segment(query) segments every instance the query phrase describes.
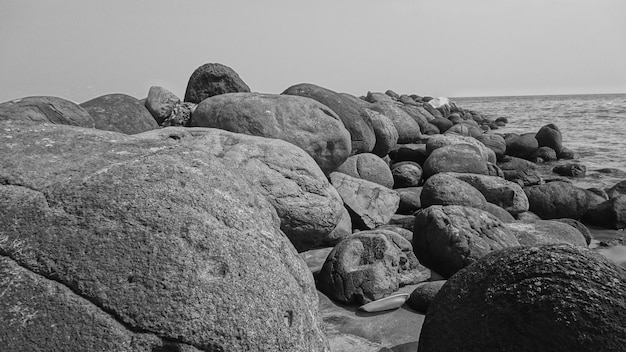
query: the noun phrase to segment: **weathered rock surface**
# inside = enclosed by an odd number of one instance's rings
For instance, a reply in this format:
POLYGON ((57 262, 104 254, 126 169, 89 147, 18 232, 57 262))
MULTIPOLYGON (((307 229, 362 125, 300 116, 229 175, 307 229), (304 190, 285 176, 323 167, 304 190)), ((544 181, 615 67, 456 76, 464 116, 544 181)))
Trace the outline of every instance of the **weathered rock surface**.
POLYGON ((410 161, 415 162, 421 165, 424 163, 428 156, 425 144, 404 144, 396 146, 389 154, 390 158, 397 163, 403 161, 410 161))
POLYGON ((452 277, 439 292, 429 309, 421 331, 418 352, 455 351, 479 352, 496 350, 528 352, 535 351, 605 351, 612 352, 623 351, 626 340, 626 271, 593 252, 583 248, 567 245, 544 245, 546 246, 509 248, 489 255, 452 277))
POLYGON ((423 283, 416 287, 410 296, 406 303, 409 306, 419 312, 426 313, 428 310, 428 308, 434 299, 436 295, 446 282, 445 280, 437 280, 423 283))
POLYGON ((392 188, 394 184, 394 179, 391 170, 385 161, 376 155, 371 153, 361 153, 347 158, 345 162, 338 167, 335 171, 343 173, 356 178, 359 178, 376 183, 388 188, 392 188))
MULTIPOLYGON (((23 125, 5 122, 0 130, 1 140, 11 135, 11 153, 1 152, 0 221, 4 241, 0 245, 0 256, 12 258, 21 267, 68 288, 77 300, 88 300, 92 308, 116 320, 128 330, 142 332, 172 344, 186 344, 201 350, 240 350, 327 351, 327 345, 317 317, 317 298, 311 274, 279 228, 280 223, 272 205, 236 170, 220 159, 171 139, 161 141, 147 140, 112 132, 57 125, 23 125), (46 139, 49 145, 34 142, 46 139)), ((49 328, 52 333, 70 328, 89 334, 93 329, 74 324, 85 317, 76 304, 75 320, 55 320, 58 328, 49 328)), ((55 305, 33 318, 33 323, 43 327, 54 316, 64 316, 64 307, 55 305)), ((105 333, 111 334, 107 339, 124 341, 118 334, 100 329, 94 337, 80 336, 90 341, 105 333)), ((45 297, 34 301, 22 301, 25 310, 35 309, 45 297)), ((4 325, 0 331, 9 336, 18 334, 18 327, 4 325)), ((37 349, 50 348, 46 342, 37 349)), ((20 346, 4 346, 13 351, 20 346)), ((10 148, 2 143, 2 151, 10 148)))
POLYGON ((537 141, 539 147, 548 147, 554 150, 557 155, 561 153, 563 148, 562 141, 562 136, 561 132, 557 126, 553 124, 549 124, 540 128, 538 132, 536 133, 535 138, 537 141))
POLYGON ((378 112, 366 108, 365 110, 369 117, 369 120, 372 126, 375 136, 376 141, 372 153, 382 157, 386 155, 396 146, 399 137, 398 132, 393 123, 388 117, 378 112))
POLYGON ((487 163, 481 156, 475 147, 465 144, 459 144, 457 145, 451 145, 439 148, 430 153, 423 166, 424 175, 422 176, 426 179, 435 174, 445 172, 474 173, 488 175, 489 171, 487 163))
POLYGON ((613 198, 617 197, 621 195, 626 195, 626 180, 619 182, 613 186, 606 190, 606 193, 609 198, 613 198))
POLYGON ((356 178, 337 172, 333 172, 330 176, 331 183, 336 189, 348 209, 351 213, 353 226, 362 229, 373 229, 380 225, 387 224, 399 206, 399 196, 396 191, 372 182, 356 178))
POLYGON ((519 246, 519 242, 513 234, 502 222, 483 210, 468 207, 454 206, 433 206, 420 210, 415 215, 413 246, 418 260, 424 265, 445 277, 450 277, 458 271, 476 261, 490 252, 513 246, 519 246))
POLYGON ((445 135, 436 135, 429 138, 426 144, 427 152, 429 154, 435 150, 445 146, 454 145, 470 145, 474 147, 478 150, 480 155, 484 160, 492 163, 496 163, 496 159, 495 152, 479 141, 472 137, 455 134, 447 134, 445 135))
POLYGON ((501 135, 492 133, 487 133, 476 137, 476 139, 492 150, 493 150, 496 156, 497 160, 501 160, 506 154, 506 143, 504 139, 501 135))
POLYGON ((508 222, 515 221, 515 218, 507 211, 501 207, 495 204, 489 202, 488 201, 483 209, 498 219, 503 222, 508 222))
POLYGON ((570 163, 566 164, 555 166, 552 171, 562 176, 579 177, 584 177, 586 174, 586 167, 581 164, 570 163))
POLYGON ((509 181, 515 182, 521 185, 526 186, 537 185, 543 183, 543 182, 537 170, 537 165, 529 161, 517 157, 505 156, 497 165, 500 167, 504 174, 504 178, 509 181))
POLYGON ((505 138, 506 142, 506 154, 512 156, 517 157, 528 160, 532 160, 536 155, 539 146, 534 133, 528 133, 518 136, 512 136, 509 138, 505 138))
POLYGON ((393 164, 391 167, 391 173, 393 178, 394 184, 394 188, 413 187, 418 187, 422 178, 423 172, 421 167, 418 163, 410 161, 403 161, 393 164))
POLYGON ((328 89, 311 84, 305 83, 301 83, 290 87, 280 94, 301 96, 313 99, 325 105, 335 112, 351 135, 352 155, 367 152, 372 152, 376 143, 376 138, 369 116, 365 110, 364 106, 356 102, 352 99, 343 95, 328 89))
POLYGON ((421 195, 423 188, 421 187, 408 187, 402 188, 395 189, 400 197, 399 206, 397 212, 400 214, 412 214, 416 211, 422 208, 421 201, 421 195))
POLYGON ((391 231, 378 229, 376 230, 359 232, 339 243, 330 253, 320 272, 318 279, 318 287, 320 291, 339 302, 364 304, 390 295, 400 287, 425 281, 430 278, 430 271, 421 265, 415 256, 410 241, 391 231))
POLYGON ((137 99, 125 94, 110 94, 95 98, 80 104, 92 117, 94 121, 94 127, 98 129, 123 133, 126 134, 135 134, 159 128, 157 121, 152 116, 142 103, 137 99))
POLYGON ((505 223, 505 226, 512 231, 517 238, 521 245, 532 246, 547 244, 557 244, 562 243, 580 246, 587 247, 587 243, 582 233, 575 228, 567 224, 561 222, 548 220, 539 220, 531 222, 526 222, 518 221, 505 223))
POLYGON ((558 219, 554 219, 551 221, 555 221, 563 223, 573 227, 579 231, 583 236, 585 239, 587 245, 591 244, 591 233, 589 229, 581 222, 577 220, 568 218, 562 218, 558 219))
POLYGON ((333 171, 344 162, 351 152, 350 135, 337 115, 327 107, 312 99, 297 96, 285 95, 250 93, 233 93, 213 96, 202 101, 198 106, 192 116, 190 126, 217 128, 233 132, 251 135, 284 140, 304 149, 318 164, 325 173, 329 173, 333 171))
POLYGON ((424 184, 420 198, 422 207, 426 208, 433 205, 457 205, 483 209, 486 205, 487 201, 481 192, 470 184, 460 179, 455 177, 449 173, 439 173, 429 178, 424 184))
POLYGON ((393 123, 398 133, 398 143, 413 143, 421 137, 421 132, 420 127, 416 121, 411 116, 401 109, 399 105, 395 103, 388 103, 380 102, 371 105, 370 109, 378 112, 388 117, 393 123))
POLYGON ((171 116, 173 110, 181 101, 175 94, 162 87, 156 86, 152 86, 149 90, 148 95, 145 101, 145 106, 159 125, 162 125, 165 120, 171 116))
POLYGON ((7 120, 42 123, 48 123, 69 125, 93 128, 95 123, 92 116, 81 107, 74 103, 59 97, 45 96, 35 96, 10 100, 0 104, 0 121, 7 120))
POLYGON ((235 168, 265 196, 276 210, 281 221, 281 228, 299 252, 315 247, 336 244, 340 238, 333 238, 330 234, 340 222, 343 209, 342 199, 311 157, 304 151, 285 141, 234 133, 216 129, 171 127, 140 134, 139 138, 177 141, 180 145, 200 150, 207 154, 219 158, 231 167, 235 168))
POLYGON ((586 213, 584 218, 586 222, 598 226, 615 229, 622 229, 626 228, 626 195, 620 195, 610 199, 592 208, 586 213))
POLYGON ((232 68, 218 63, 207 63, 197 68, 192 74, 188 82, 185 94, 184 101, 198 104, 206 98, 221 94, 229 93, 250 92, 250 88, 246 84, 232 68))
POLYGON ((588 196, 584 190, 566 182, 557 181, 535 186, 524 187, 524 191, 528 197, 529 203, 529 210, 543 219, 566 218, 579 219, 587 212, 589 205, 588 196))
POLYGON ((529 210, 529 201, 523 189, 517 184, 499 177, 493 176, 464 173, 448 173, 448 175, 455 177, 469 184, 480 192, 485 197, 486 201, 499 206, 503 208, 510 213, 514 215, 529 210))

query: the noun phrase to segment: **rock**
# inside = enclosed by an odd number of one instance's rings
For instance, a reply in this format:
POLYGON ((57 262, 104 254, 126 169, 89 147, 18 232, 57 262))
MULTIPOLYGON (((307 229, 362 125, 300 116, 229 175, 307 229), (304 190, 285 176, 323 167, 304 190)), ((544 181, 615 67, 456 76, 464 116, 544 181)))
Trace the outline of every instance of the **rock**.
POLYGON ((590 231, 584 224, 577 220, 568 218, 562 218, 558 219, 554 219, 553 221, 555 221, 563 223, 573 227, 579 231, 582 234, 585 239, 587 245, 591 244, 591 235, 590 231))
POLYGON ((499 117, 497 118, 496 118, 495 122, 501 122, 505 124, 509 123, 508 122, 508 118, 504 117, 499 117))
POLYGON ((529 201, 523 189, 517 184, 499 177, 466 173, 449 173, 447 174, 467 183, 480 192, 487 201, 503 208, 508 212, 514 215, 529 210, 529 201))
POLYGON ((369 109, 365 109, 374 132, 375 136, 375 145, 372 151, 373 154, 383 157, 389 153, 397 144, 399 136, 396 128, 391 120, 386 116, 378 112, 369 109))
POLYGON ((538 148, 536 156, 542 161, 546 162, 553 161, 557 160, 557 154, 552 148, 544 146, 538 148))
POLYGON ((583 248, 567 245, 546 245, 537 247, 524 247, 508 248, 491 254, 454 276, 443 286, 430 306, 421 331, 418 351, 456 351, 462 346, 462 351, 471 352, 499 350, 504 351, 622 351, 626 341, 625 327, 626 317, 626 276, 625 271, 594 252, 583 248))
POLYGON ((557 155, 559 159, 577 159, 578 157, 577 153, 570 149, 565 147, 562 147, 561 152, 557 155))
POLYGON ((570 164, 566 164, 555 166, 552 171, 562 176, 579 177, 584 177, 586 174, 586 168, 584 165, 580 164, 568 163, 570 164))
POLYGON ((543 219, 565 218, 580 219, 588 209, 589 202, 585 190, 568 183, 556 181, 540 185, 524 187, 524 191, 528 197, 529 203, 529 210, 543 219))
POLYGON ((519 246, 519 242, 513 234, 502 222, 483 210, 467 207, 451 205, 453 206, 433 206, 418 211, 415 216, 413 247, 418 260, 424 265, 445 277, 450 277, 458 271, 476 261, 490 252, 513 246, 519 246))
MULTIPOLYGON (((72 300, 70 312, 63 306, 52 304, 58 292, 45 290, 46 296, 20 303, 27 313, 45 302, 45 311, 33 317, 30 324, 41 335, 24 337, 30 341, 37 340, 35 351, 53 348, 52 340, 67 339, 64 330, 99 348, 107 345, 92 344, 105 333, 108 341, 125 342, 118 332, 106 328, 112 325, 84 312, 82 305, 108 319, 116 319, 124 328, 124 333, 139 332, 159 341, 156 349, 148 345, 140 350, 241 350, 328 351, 328 346, 316 313, 318 302, 312 276, 279 227, 280 223, 273 206, 233 167, 206 152, 173 140, 146 140, 113 132, 56 125, 28 125, 5 122, 0 130, 1 140, 11 135, 12 153, 0 152, 0 166, 3 181, 0 187, 0 227, 5 240, 0 246, 0 253, 52 285, 58 283, 72 300), (33 143, 45 138, 50 141, 49 146, 33 143)), ((4 315, 0 321, 0 336, 17 336, 24 331, 20 325, 12 326, 4 315)), ((20 340, 14 346, 2 346, 9 351, 21 349, 20 340)), ((17 285, 9 294, 21 294, 17 285)), ((8 279, 3 272, 0 281, 8 279)))
POLYGON ((434 281, 426 282, 418 286, 411 294, 409 298, 406 303, 410 307, 415 310, 419 312, 426 313, 431 303, 434 299, 436 295, 446 282, 446 280, 438 280, 434 281))
POLYGON ((432 118, 429 118, 429 121, 434 119, 437 118, 443 118, 443 116, 440 111, 433 107, 432 105, 428 104, 424 104, 423 107, 426 110, 432 115, 432 118))
POLYGON ((489 170, 486 162, 481 156, 478 150, 472 146, 463 144, 451 145, 436 149, 429 156, 425 162, 423 168, 424 173, 423 177, 426 179, 435 174, 442 172, 472 173, 489 175, 489 170))
POLYGON ((422 133, 425 133, 430 120, 434 119, 432 115, 426 110, 422 106, 408 105, 403 105, 399 107, 413 118, 418 124, 422 133))
POLYGON ((344 128, 342 122, 335 113, 315 100, 297 96, 253 93, 232 93, 218 95, 205 99, 199 104, 190 121, 190 126, 217 128, 233 132, 263 137, 281 139, 302 148, 313 158, 324 172, 328 174, 341 165, 351 153, 351 144, 349 132, 344 128))
POLYGON ((145 102, 145 106, 159 125, 162 125, 165 120, 170 117, 174 108, 181 102, 175 94, 164 88, 157 86, 152 86, 149 90, 148 95, 145 102))
POLYGON ((484 208, 483 209, 498 219, 503 222, 510 222, 515 221, 515 218, 507 211, 501 207, 495 204, 487 202, 484 208))
POLYGON ((207 98, 217 95, 228 93, 233 93, 250 92, 250 88, 246 84, 232 68, 218 63, 207 63, 197 68, 192 74, 188 82, 185 94, 184 101, 198 104, 207 98))
POLYGON ((381 102, 371 105, 370 109, 378 112, 388 117, 393 123, 398 133, 398 143, 402 144, 407 143, 414 143, 415 141, 420 139, 421 135, 420 127, 416 121, 396 104, 394 103, 386 103, 381 102))
POLYGON ((362 179, 373 182, 388 188, 392 188, 394 184, 394 180, 391 171, 385 161, 374 154, 368 153, 363 153, 349 157, 345 162, 335 170, 353 177, 362 179))
POLYGON ((537 170, 537 165, 529 161, 519 158, 507 156, 497 164, 503 172, 505 180, 515 182, 523 186, 528 186, 541 184, 543 182, 537 170))
POLYGON ((173 127, 180 126, 185 127, 189 126, 191 119, 192 114, 194 113, 198 105, 190 102, 184 102, 175 105, 171 112, 170 116, 163 121, 162 126, 167 127, 173 127))
POLYGON ((456 124, 448 129, 444 132, 444 135, 456 135, 460 136, 471 137, 471 133, 470 132, 469 127, 463 124, 459 123, 460 124, 456 124))
POLYGON ((439 128, 435 125, 429 122, 425 127, 425 129, 423 132, 424 135, 435 135, 440 134, 440 132, 439 128))
POLYGON ((140 101, 135 98, 125 94, 110 94, 95 98, 80 104, 94 119, 94 128, 104 130, 118 132, 126 134, 135 134, 159 128, 158 123, 140 101))
POLYGON ((430 154, 435 150, 442 147, 450 145, 456 145, 463 144, 470 145, 476 148, 479 152, 481 156, 484 160, 489 162, 496 163, 496 156, 494 152, 476 139, 472 137, 453 134, 445 134, 443 135, 437 135, 429 138, 426 144, 427 153, 430 154))
POLYGON ((422 207, 426 208, 433 205, 457 205, 483 209, 486 205, 487 201, 481 192, 469 184, 447 173, 439 173, 429 178, 424 184, 420 199, 422 207))
POLYGON ((301 96, 313 99, 325 105, 337 114, 350 134, 351 135, 352 155, 372 151, 376 143, 376 137, 369 117, 364 107, 352 99, 328 89, 311 84, 303 83, 288 88, 281 94, 286 95, 292 95, 301 96))
POLYGON ((552 148, 556 153, 556 154, 560 154, 562 151, 562 136, 561 132, 557 126, 553 124, 549 124, 540 128, 538 132, 536 133, 535 138, 537 140, 539 148, 544 146, 552 148))
POLYGON ((415 217, 414 215, 410 215, 394 214, 389 221, 388 225, 391 225, 403 228, 409 230, 409 231, 413 231, 414 227, 415 217))
POLYGON ((359 232, 339 243, 330 253, 320 272, 318 279, 318 289, 331 298, 342 303, 353 303, 364 304, 390 295, 400 287, 425 281, 430 278, 430 271, 421 265, 413 253, 411 243, 396 233, 385 229, 359 232))
POLYGON ((606 190, 606 195, 607 195, 609 199, 617 197, 621 195, 625 195, 626 193, 626 180, 624 180, 617 183, 613 186, 606 190))
POLYGON ((411 243, 412 243, 413 235, 412 231, 398 226, 392 225, 382 225, 378 227, 375 229, 379 230, 383 229, 386 230, 391 231, 401 236, 407 240, 411 243))
POLYGON ((526 212, 520 213, 516 215, 517 219, 521 221, 530 222, 534 222, 538 220, 542 220, 539 216, 533 213, 533 212, 528 211, 526 212))
POLYGON ((521 221, 505 223, 505 226, 512 231, 519 241, 520 245, 527 246, 535 246, 545 244, 555 244, 562 243, 580 246, 587 247, 587 243, 582 233, 575 228, 567 224, 561 222, 548 220, 538 220, 533 222, 523 222, 521 221))
POLYGON ((411 97, 405 94, 402 94, 397 100, 406 105, 420 106, 422 104, 420 103, 422 102, 418 103, 411 97))
POLYGON ((399 214, 412 214, 416 211, 422 208, 421 203, 421 199, 422 187, 407 187, 405 188, 400 188, 396 189, 400 198, 399 206, 397 212, 399 214))
POLYGON ((397 145, 397 147, 389 153, 392 160, 397 163, 404 161, 411 161, 422 165, 426 160, 428 155, 425 144, 404 144, 400 145, 397 145))
POLYGON ((387 224, 399 206, 399 196, 395 191, 372 182, 356 178, 337 172, 333 172, 330 176, 331 183, 336 189, 343 200, 346 206, 351 213, 353 226, 360 229, 373 229, 380 225, 387 224))
POLYGON ((585 215, 584 220, 590 224, 607 228, 618 229, 622 229, 626 228, 626 195, 619 195, 608 200, 590 209, 585 215))
POLYGON ((81 107, 74 103, 59 97, 45 96, 35 96, 11 100, 0 104, 0 121, 7 120, 40 123, 49 123, 93 128, 95 123, 92 116, 81 107))
POLYGON ((336 244, 340 238, 329 236, 341 220, 343 205, 342 199, 311 157, 306 152, 290 143, 280 140, 234 133, 217 129, 169 127, 137 135, 140 139, 175 140, 182 146, 187 146, 201 150, 208 155, 215 156, 237 170, 265 196, 276 210, 281 221, 281 228, 299 252, 311 248, 336 244))
POLYGON ((502 160, 506 153, 506 143, 504 139, 501 135, 490 133, 486 133, 475 138, 489 148, 495 153, 497 160, 502 160))
POLYGON ((399 95, 399 94, 391 90, 388 90, 384 93, 387 95, 396 100, 398 100, 400 96, 399 95))
POLYGON ((536 157, 539 146, 537 141, 535 138, 535 134, 531 133, 527 133, 516 137, 512 137, 507 139, 505 138, 507 144, 506 149, 506 154, 512 156, 528 160, 531 160, 536 157))
POLYGON ((394 183, 394 188, 413 187, 417 187, 422 179, 422 175, 423 171, 419 164, 409 161, 402 161, 404 162, 395 163, 391 168, 391 172, 393 177, 394 183))
POLYGON ((341 212, 341 217, 339 222, 335 228, 327 237, 326 245, 334 245, 346 238, 352 235, 352 222, 350 214, 348 210, 344 206, 341 212))
POLYGON ((440 118, 436 118, 432 120, 429 121, 429 123, 437 127, 440 132, 440 133, 444 133, 446 131, 454 125, 452 121, 451 121, 446 118, 442 117, 440 118))
POLYGON ((366 96, 365 101, 372 103, 377 103, 379 102, 386 103, 384 102, 393 103, 396 101, 391 97, 383 93, 373 92, 369 92, 369 90, 366 96))

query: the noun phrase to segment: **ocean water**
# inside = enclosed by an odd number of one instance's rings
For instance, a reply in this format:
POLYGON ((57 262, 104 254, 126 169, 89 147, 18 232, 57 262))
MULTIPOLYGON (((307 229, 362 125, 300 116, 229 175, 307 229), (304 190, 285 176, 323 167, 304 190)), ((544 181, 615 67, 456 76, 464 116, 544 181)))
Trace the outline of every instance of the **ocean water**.
MULTIPOLYGON (((626 94, 603 94, 601 95, 572 95, 451 98, 459 107, 477 111, 490 118, 506 117, 509 121, 506 126, 494 131, 496 133, 519 133, 536 132, 546 124, 553 123, 562 131, 563 145, 573 150, 578 154, 578 158, 573 160, 562 160, 540 165, 541 175, 558 177, 550 171, 555 165, 573 162, 585 165, 587 173, 585 178, 569 178, 577 187, 588 188, 592 187, 608 188, 621 181, 626 179, 626 94), (610 173, 597 171, 606 168, 616 169, 610 173)), ((624 231, 597 229, 590 229, 595 240, 591 247, 596 246, 601 241, 608 241, 625 235, 624 231)), ((598 250, 610 259, 626 267, 626 246, 617 246, 612 248, 598 250)))

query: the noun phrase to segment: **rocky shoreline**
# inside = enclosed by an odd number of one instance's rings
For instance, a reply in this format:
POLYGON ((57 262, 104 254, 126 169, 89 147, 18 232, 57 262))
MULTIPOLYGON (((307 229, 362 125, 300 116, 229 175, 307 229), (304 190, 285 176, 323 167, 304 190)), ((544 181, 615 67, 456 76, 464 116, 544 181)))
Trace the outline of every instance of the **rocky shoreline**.
POLYGON ((608 189, 576 187, 570 180, 585 177, 585 166, 571 161, 577 154, 565 146, 559 127, 551 123, 524 134, 497 133, 509 121, 464 109, 448 99, 402 94, 369 92, 361 98, 308 83, 295 84, 280 94, 254 93, 233 69, 220 64, 205 64, 191 74, 184 101, 163 87, 151 87, 142 101, 124 94, 110 94, 78 104, 56 97, 28 97, 0 103, 0 345, 11 351, 52 350, 152 351, 538 351, 622 351, 626 343, 626 269, 595 253, 623 246, 623 242, 592 241, 592 231, 626 228, 626 179, 608 189), (357 308, 400 292, 410 294, 405 304, 394 310, 367 313, 357 308))

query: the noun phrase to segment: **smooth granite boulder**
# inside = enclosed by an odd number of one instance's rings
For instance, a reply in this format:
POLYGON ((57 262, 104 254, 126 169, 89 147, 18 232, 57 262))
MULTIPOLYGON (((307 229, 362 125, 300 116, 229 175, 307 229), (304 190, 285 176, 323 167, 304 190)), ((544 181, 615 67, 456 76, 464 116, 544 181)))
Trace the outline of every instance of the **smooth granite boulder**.
POLYGON ((389 103, 379 102, 371 105, 370 109, 378 112, 388 117, 393 123, 398 133, 398 143, 402 144, 409 143, 413 143, 421 138, 421 132, 420 127, 414 119, 401 108, 399 104, 391 102, 389 103))
POLYGON ((450 128, 454 125, 454 123, 448 119, 444 117, 439 117, 429 121, 429 123, 437 127, 440 132, 440 133, 444 133, 450 128))
POLYGON ((118 132, 126 134, 135 134, 159 128, 159 125, 144 105, 137 99, 125 94, 107 94, 79 104, 94 118, 94 128, 104 130, 118 132))
POLYGON ((420 283, 430 278, 430 271, 419 263, 415 256, 410 242, 394 232, 382 229, 359 232, 341 242, 331 251, 318 276, 318 286, 319 290, 334 300, 344 303, 351 303, 364 304, 390 295, 402 286, 420 283))
POLYGON ((485 208, 487 201, 481 192, 470 184, 448 173, 440 173, 430 177, 424 184, 420 198, 422 207, 426 208, 433 205, 457 205, 471 207, 481 209, 485 208))
POLYGON ((428 311, 428 308, 434 299, 436 295, 446 282, 446 280, 438 280, 436 281, 431 281, 423 283, 418 286, 414 289, 406 303, 410 307, 418 312, 425 313, 428 311))
POLYGON ((391 171, 386 162, 375 154, 367 153, 362 153, 346 158, 348 159, 335 170, 353 177, 362 179, 376 183, 388 188, 392 188, 394 184, 394 179, 391 171))
POLYGON ((332 172, 329 179, 343 200, 352 217, 353 227, 361 229, 373 229, 380 225, 387 224, 397 209, 399 205, 400 198, 396 191, 369 181, 352 177, 342 173, 336 172, 332 172))
POLYGON ((579 231, 583 236, 585 239, 587 245, 591 244, 591 233, 588 227, 586 226, 581 222, 577 220, 568 218, 561 218, 559 219, 554 219, 551 221, 555 221, 563 223, 573 227, 579 231))
POLYGON ((421 187, 407 187, 395 189, 400 197, 399 206, 397 212, 399 214, 412 214, 416 211, 422 208, 421 201, 421 195, 423 188, 421 187))
POLYGON ((491 252, 514 246, 520 246, 519 242, 512 232, 499 220, 487 212, 475 208, 454 205, 450 206, 432 206, 418 211, 415 215, 413 246, 416 256, 422 264, 445 277, 450 277, 458 271, 491 252))
POLYGON ((427 150, 425 144, 403 144, 401 145, 397 145, 389 154, 390 158, 396 163, 404 161, 411 161, 423 165, 428 156, 427 150))
POLYGON ((547 162, 554 161, 558 159, 557 154, 552 148, 545 146, 543 146, 538 148, 536 154, 536 158, 537 162, 547 162))
POLYGON ((506 155, 517 157, 528 160, 531 160, 536 157, 537 151, 539 146, 534 133, 528 133, 517 136, 510 136, 509 138, 505 138, 506 142, 506 155))
POLYGON ((500 177, 465 173, 446 173, 449 175, 459 179, 469 184, 480 192, 485 197, 486 201, 492 203, 501 207, 513 215, 529 210, 529 201, 523 189, 516 183, 504 179, 500 177))
POLYGON ((615 229, 622 229, 626 228, 626 195, 619 195, 604 202, 592 208, 585 214, 584 219, 587 223, 598 226, 615 229))
POLYGON ((537 169, 537 165, 529 161, 516 157, 506 156, 496 165, 503 171, 504 177, 506 180, 518 183, 522 186, 526 186, 537 185, 543 183, 537 169))
POLYGON ((503 222, 508 222, 515 221, 515 219, 511 213, 510 213, 501 207, 495 204, 489 202, 488 201, 483 209, 498 219, 503 222))
POLYGON ((233 132, 251 135, 284 140, 305 150, 318 164, 323 171, 328 174, 333 171, 344 162, 351 152, 350 135, 337 115, 327 107, 312 99, 297 96, 253 93, 232 93, 217 95, 203 100, 192 115, 190 126, 217 128, 233 132))
POLYGON ((399 136, 396 128, 392 121, 386 116, 373 110, 366 108, 365 110, 368 116, 374 132, 376 141, 372 153, 378 155, 379 157, 383 157, 389 153, 397 144, 399 136))
MULTIPOLYGON (((125 338, 114 330, 105 330, 109 323, 103 321, 97 329, 90 328, 96 322, 80 307, 87 300, 89 309, 116 321, 128 332, 145 334, 158 341, 156 348, 131 346, 132 350, 154 351, 173 350, 230 350, 329 351, 317 315, 318 300, 311 274, 279 227, 280 221, 273 207, 260 192, 226 161, 173 139, 149 140, 112 132, 68 126, 4 123, 0 129, 0 141, 11 135, 11 153, 0 152, 0 226, 3 238, 0 253, 28 271, 59 284, 69 297, 77 302, 69 314, 63 305, 50 304, 29 321, 41 333, 33 350, 51 349, 50 340, 68 339, 61 333, 70 329, 80 333, 74 350, 104 335, 108 341, 117 340, 123 345, 125 338), (48 146, 33 143, 44 139, 51 141, 48 146)), ((10 310, 0 309, 0 336, 20 336, 21 325, 12 325, 6 315, 10 310)), ((56 293, 46 289, 38 300, 19 300, 23 313, 40 307, 40 302, 54 302, 56 293)), ((14 345, 2 346, 7 350, 18 350, 24 340, 23 336, 14 345)), ((20 287, 4 286, 4 291, 18 295, 20 287)), ((11 278, 6 273, 0 274, 0 282, 11 278)))
POLYGON ((351 98, 328 89, 313 84, 303 83, 289 87, 281 94, 286 95, 292 95, 310 98, 317 101, 331 109, 341 120, 351 136, 352 155, 372 151, 376 143, 376 137, 369 116, 365 110, 365 107, 351 98))
POLYGON ((442 288, 429 308, 421 331, 418 352, 449 351, 482 352, 487 351, 512 351, 527 352, 544 351, 567 352, 573 351, 590 352, 600 351, 611 352, 623 351, 626 341, 626 271, 590 250, 570 245, 543 245, 545 246, 507 248, 487 256, 453 276, 442 288))
POLYGON ((330 235, 340 222, 343 209, 342 199, 315 162, 306 152, 285 141, 229 132, 217 129, 170 127, 141 134, 137 138, 164 140, 173 140, 182 146, 194 148, 202 151, 208 155, 216 157, 237 170, 264 195, 276 210, 281 221, 281 228, 299 252, 316 247, 336 244, 340 239, 330 235))
POLYGON ((531 222, 526 222, 518 221, 505 223, 505 226, 512 231, 517 238, 521 245, 532 246, 547 244, 555 244, 564 243, 583 247, 587 247, 587 243, 585 238, 581 232, 575 228, 567 224, 561 222, 548 220, 538 220, 531 222))
POLYGON ((467 144, 476 147, 481 156, 484 160, 492 163, 496 163, 496 157, 495 152, 479 141, 472 137, 455 134, 451 134, 437 135, 433 136, 427 141, 426 146, 428 154, 439 148, 450 145, 467 144))
POLYGON ((552 124, 548 124, 540 128, 538 132, 536 133, 535 138, 537 141, 539 147, 549 147, 555 151, 557 155, 561 153, 563 148, 562 141, 562 135, 560 129, 556 125, 552 124))
POLYGON ((424 173, 423 177, 426 179, 437 173, 447 172, 471 173, 489 175, 489 169, 487 163, 480 154, 477 148, 466 144, 458 144, 456 145, 450 145, 439 148, 430 153, 423 166, 424 173))
POLYGON ((156 86, 152 86, 149 90, 148 95, 145 101, 145 106, 158 124, 162 125, 165 120, 170 117, 174 108, 182 101, 175 94, 162 87, 156 86))
POLYGON ((405 104, 399 107, 415 120, 420 127, 420 132, 424 133, 428 130, 429 121, 435 118, 426 110, 422 106, 408 105, 405 104))
POLYGON ((188 82, 185 94, 184 101, 198 104, 208 97, 228 93, 250 92, 250 88, 246 84, 232 68, 218 63, 207 63, 197 68, 192 74, 188 82))
POLYGON ((380 102, 385 103, 393 103, 397 100, 394 99, 390 96, 384 93, 376 92, 371 92, 369 90, 364 100, 370 103, 376 103, 380 102))
POLYGON ((49 96, 34 96, 10 100, 0 104, 0 121, 7 120, 40 123, 48 123, 68 125, 93 128, 95 124, 93 117, 80 106, 72 102, 62 98, 49 96))
POLYGON ((422 178, 423 172, 422 167, 418 163, 410 161, 404 161, 393 164, 391 167, 391 171, 394 183, 394 188, 415 187, 419 186, 422 178))
POLYGON ((587 211, 589 207, 589 201, 586 191, 566 182, 557 181, 539 185, 524 187, 524 191, 528 197, 529 203, 529 210, 543 219, 565 218, 580 219, 587 211))

